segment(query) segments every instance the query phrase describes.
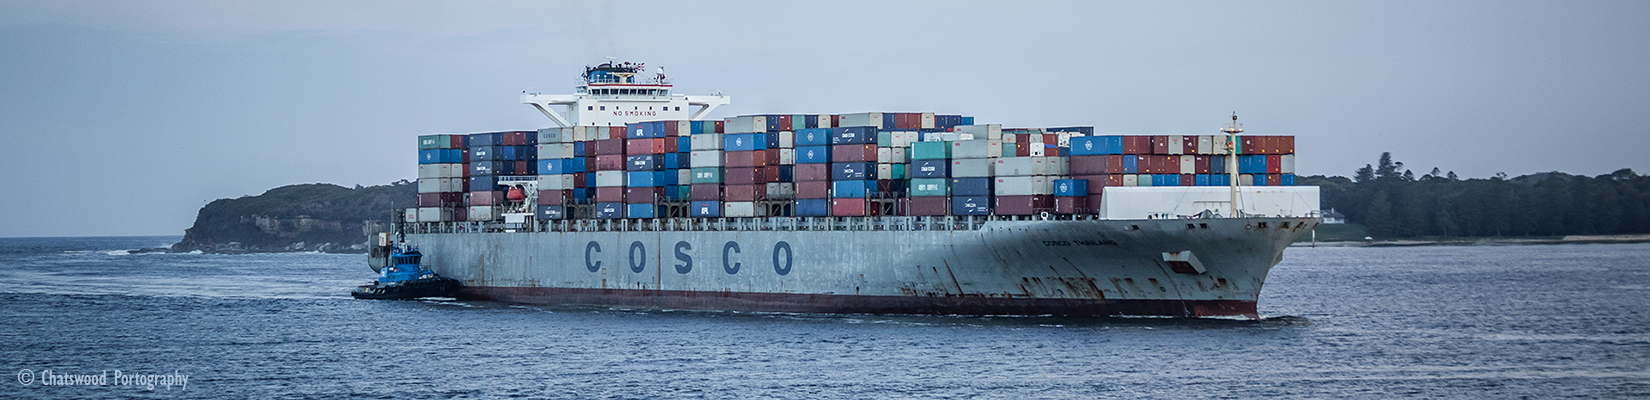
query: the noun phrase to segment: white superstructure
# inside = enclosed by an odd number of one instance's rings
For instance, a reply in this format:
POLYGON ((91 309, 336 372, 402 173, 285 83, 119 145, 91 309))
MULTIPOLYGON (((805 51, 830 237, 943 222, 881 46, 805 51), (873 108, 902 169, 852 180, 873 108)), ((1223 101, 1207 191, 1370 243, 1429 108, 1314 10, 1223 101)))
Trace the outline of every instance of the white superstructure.
POLYGON ((574 94, 566 95, 522 93, 522 102, 533 106, 560 126, 623 126, 629 123, 666 120, 698 120, 703 118, 718 106, 730 104, 731 98, 722 95, 692 96, 672 93, 672 86, 661 70, 649 80, 638 81, 636 75, 645 72, 643 64, 609 62, 588 68, 574 94), (555 109, 561 106, 567 107, 565 115, 555 109))

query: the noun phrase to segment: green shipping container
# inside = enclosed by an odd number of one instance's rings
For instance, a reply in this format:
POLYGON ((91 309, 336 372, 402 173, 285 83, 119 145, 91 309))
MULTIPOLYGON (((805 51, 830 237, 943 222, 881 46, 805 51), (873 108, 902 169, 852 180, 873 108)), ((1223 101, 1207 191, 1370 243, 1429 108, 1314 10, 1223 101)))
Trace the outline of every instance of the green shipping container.
POLYGON ((877 137, 877 147, 894 147, 893 135, 892 137, 893 132, 887 131, 879 131, 877 137))
POLYGON ((913 143, 909 155, 910 160, 941 160, 950 158, 950 153, 951 147, 950 142, 942 141, 933 141, 931 142, 919 142, 913 143))
POLYGON ((418 137, 418 149, 423 150, 450 148, 448 135, 423 135, 418 137))
POLYGON ((806 121, 807 115, 792 115, 791 122, 792 125, 790 130, 793 131, 802 129, 806 129, 806 121))
POLYGON ((701 168, 692 168, 691 171, 692 174, 691 183, 695 184, 708 183, 723 183, 722 168, 716 167, 703 167, 701 168))
POLYGON ((909 164, 893 164, 890 173, 891 177, 889 179, 901 180, 902 179, 909 179, 909 164))
POLYGON ((950 180, 945 178, 931 178, 929 179, 912 179, 910 183, 911 196, 915 197, 924 196, 947 196, 949 193, 949 186, 950 180))

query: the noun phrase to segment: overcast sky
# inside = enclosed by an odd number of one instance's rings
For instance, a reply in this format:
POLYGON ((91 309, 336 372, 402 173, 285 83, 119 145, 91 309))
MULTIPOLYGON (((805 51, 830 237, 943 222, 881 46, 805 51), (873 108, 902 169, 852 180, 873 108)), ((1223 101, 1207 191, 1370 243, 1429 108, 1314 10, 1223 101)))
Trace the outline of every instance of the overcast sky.
POLYGON ((10 1, 0 4, 0 160, 0 236, 177 235, 190 225, 198 209, 211 200, 257 194, 282 185, 317 182, 371 185, 415 178, 416 135, 539 128, 551 123, 518 97, 523 90, 569 94, 582 67, 612 57, 666 67, 681 94, 728 94, 734 101, 714 115, 925 111, 976 116, 976 121, 1014 127, 1089 125, 1106 134, 1212 134, 1236 110, 1252 135, 1297 135, 1299 173, 1348 175, 1386 150, 1419 174, 1436 167, 1468 177, 1558 171, 1597 176, 1625 167, 1650 173, 1650 2, 1379 1, 1375 2, 886 2, 487 2, 10 1))

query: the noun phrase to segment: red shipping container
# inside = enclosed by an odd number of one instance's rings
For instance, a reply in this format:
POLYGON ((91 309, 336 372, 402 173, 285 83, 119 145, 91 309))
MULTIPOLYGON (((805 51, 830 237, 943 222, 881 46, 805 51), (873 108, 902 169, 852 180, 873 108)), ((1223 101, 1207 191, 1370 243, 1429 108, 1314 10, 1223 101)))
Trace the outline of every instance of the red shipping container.
POLYGON ((1182 136, 1182 154, 1187 155, 1194 155, 1198 153, 1198 136, 1182 136))
POLYGON ((439 207, 443 205, 441 201, 441 193, 419 193, 418 196, 417 203, 419 207, 439 207))
POLYGON ((1129 155, 1136 155, 1151 154, 1151 145, 1149 136, 1123 136, 1124 154, 1129 155))
POLYGON ((1194 157, 1194 171, 1198 174, 1207 174, 1211 173, 1209 156, 1200 155, 1194 157))
POLYGON ((781 182, 781 168, 776 165, 771 165, 767 167, 763 167, 763 173, 765 178, 765 182, 772 183, 777 182, 781 182))
POLYGON ((647 138, 645 139, 630 139, 626 140, 626 144, 625 155, 637 155, 660 154, 664 153, 664 139, 660 138, 647 138))
POLYGON ((1156 174, 1160 167, 1161 157, 1157 156, 1143 156, 1137 163, 1137 169, 1138 173, 1147 174, 1156 174))
POLYGON ((600 202, 621 202, 624 200, 625 188, 623 187, 596 187, 595 201, 600 202))
MULTIPOLYGON (((508 143, 505 144, 508 146, 524 146, 532 144, 528 140, 526 132, 511 132, 504 135, 507 139, 508 143)), ((536 140, 536 131, 534 134, 536 140)))
POLYGON ((664 124, 667 137, 674 137, 683 136, 681 131, 681 121, 666 121, 664 124))
POLYGON ((852 144, 848 145, 835 145, 832 149, 832 162, 875 162, 877 159, 877 149, 875 144, 852 144))
POLYGON ((587 177, 591 174, 583 173, 572 174, 574 177, 574 188, 587 188, 587 177))
POLYGON ((829 181, 830 177, 830 164, 797 164, 793 170, 793 177, 796 182, 829 181))
MULTIPOLYGON (((728 185, 747 185, 762 184, 767 182, 765 175, 765 169, 760 167, 730 167, 724 168, 723 177, 723 184, 728 185)), ((729 199, 729 201, 741 201, 737 200, 729 199)))
POLYGON ((454 207, 453 209, 454 221, 467 221, 467 215, 468 207, 454 207))
POLYGON ((724 151, 724 167, 732 168, 765 166, 765 163, 759 164, 760 161, 765 161, 766 157, 763 153, 760 159, 756 156, 764 151, 757 150, 755 151, 724 151))
MULTIPOLYGON (((471 155, 469 151, 465 151, 461 153, 464 155, 462 159, 464 163, 470 163, 472 162, 471 157, 471 155)), ((467 175, 468 171, 466 171, 466 177, 469 176, 467 175)))
POLYGON ((1058 134, 1048 133, 1050 134, 1042 134, 1042 143, 1049 144, 1058 145, 1058 134))
POLYGON ((1065 147, 1054 147, 1052 148, 1047 148, 1045 152, 1045 156, 1052 157, 1064 157, 1069 150, 1069 148, 1065 147))
POLYGON ((529 161, 514 161, 515 175, 536 175, 536 163, 529 161))
POLYGON ((718 201, 722 200, 721 193, 721 184, 711 183, 706 183, 702 184, 692 184, 690 187, 690 200, 697 201, 718 201))
POLYGON ((734 185, 730 184, 723 187, 725 200, 731 202, 743 202, 764 200, 766 197, 766 184, 744 185, 734 185))
POLYGON ((520 144, 518 136, 512 132, 506 132, 498 135, 499 139, 498 145, 505 146, 519 146, 520 144))
POLYGON ((1278 150, 1280 154, 1295 154, 1295 136, 1282 136, 1282 142, 1279 147, 1278 150))
POLYGON ((1239 140, 1241 144, 1239 154, 1246 155, 1261 154, 1257 152, 1258 141, 1255 136, 1240 136, 1239 140))
POLYGON ((1088 212, 1086 205, 1087 197, 1055 197, 1054 213, 1061 214, 1087 214, 1088 212))
POLYGON ((866 216, 870 214, 867 211, 867 200, 859 198, 840 198, 831 200, 831 215, 836 216, 866 216))
POLYGON ((1030 148, 1031 144, 1026 142, 1014 142, 1015 148, 1015 157, 1030 157, 1030 148))
POLYGON ((594 165, 596 171, 622 171, 626 169, 625 155, 600 155, 596 156, 594 165))
POLYGON ((1015 143, 1031 144, 1030 134, 1014 134, 1015 138, 1015 143))
POLYGON ((1179 181, 1179 186, 1195 186, 1195 174, 1181 174, 1179 181))
POLYGON ((1159 170, 1158 174, 1180 174, 1181 156, 1169 155, 1171 156, 1161 156, 1158 162, 1159 164, 1159 170))
POLYGON ((1169 136, 1151 136, 1152 146, 1152 154, 1162 155, 1169 154, 1169 136))
POLYGON ((467 146, 465 146, 465 135, 450 135, 450 140, 448 148, 455 149, 467 149, 467 146))
POLYGON ((1086 197, 1087 200, 1085 206, 1087 206, 1090 211, 1094 213, 1098 213, 1101 207, 1102 203, 1102 195, 1094 194, 1086 197))
MULTIPOLYGON (((681 152, 680 143, 680 139, 677 137, 668 137, 664 139, 664 148, 663 153, 674 153, 681 152)), ((669 126, 674 126, 672 125, 666 125, 669 126)))
POLYGON ((622 138, 626 136, 627 132, 627 127, 622 125, 618 126, 612 127, 609 128, 611 138, 622 138))
POLYGON ((1267 169, 1267 174, 1281 174, 1282 155, 1266 155, 1267 169))
MULTIPOLYGON (((792 115, 786 114, 784 115, 772 115, 768 116, 770 124, 772 124, 776 121, 779 129, 769 131, 787 131, 792 130, 792 115)), ((729 201, 735 201, 734 199, 729 201)))
POLYGON ((591 143, 595 145, 595 155, 624 155, 626 143, 624 139, 608 139, 606 140, 596 140, 591 143))
POLYGON ((1266 174, 1266 186, 1282 186, 1281 178, 1281 174, 1266 174))
POLYGON ((796 197, 800 199, 821 199, 830 198, 830 182, 826 181, 807 181, 795 183, 796 197))
POLYGON ((918 216, 943 216, 948 214, 950 209, 949 204, 949 198, 945 196, 921 196, 908 199, 908 206, 905 215, 918 216))
POLYGON ((1087 186, 1088 194, 1099 194, 1103 192, 1103 187, 1107 186, 1108 182, 1108 175, 1080 175, 1078 176, 1073 176, 1072 179, 1080 179, 1088 181, 1087 186))
POLYGON ((775 166, 780 165, 780 149, 776 148, 771 149, 767 149, 763 151, 763 165, 770 166, 775 166))
POLYGON ((470 193, 467 205, 472 206, 488 206, 497 205, 503 200, 503 195, 501 191, 481 191, 470 193))
POLYGON ((648 204, 664 200, 664 187, 626 187, 624 196, 626 204, 648 204))
POLYGON ((715 133, 724 133, 725 120, 715 120, 713 124, 715 133))
POLYGON ((1047 211, 1051 211, 1053 207, 1052 197, 1044 195, 1037 195, 1033 196, 994 196, 995 204, 993 208, 995 214, 1002 215, 1031 215, 1047 211))
POLYGON ((892 197, 893 187, 893 181, 884 179, 885 180, 877 180, 877 193, 883 197, 892 197))
POLYGON ((1069 157, 1068 162, 1070 175, 1094 175, 1111 173, 1108 164, 1108 156, 1102 155, 1095 155, 1091 156, 1075 156, 1069 157))
POLYGON ((573 194, 573 190, 538 190, 536 205, 563 205, 569 203, 573 194))

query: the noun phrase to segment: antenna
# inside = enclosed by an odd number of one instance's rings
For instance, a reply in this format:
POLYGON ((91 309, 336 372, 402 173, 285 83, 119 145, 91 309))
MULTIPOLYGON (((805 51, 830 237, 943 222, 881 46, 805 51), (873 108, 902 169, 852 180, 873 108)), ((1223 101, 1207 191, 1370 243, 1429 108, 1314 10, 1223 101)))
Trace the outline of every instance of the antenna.
POLYGON ((1227 151, 1227 165, 1230 187, 1230 212, 1229 217, 1234 218, 1238 217, 1238 211, 1240 208, 1238 202, 1238 164, 1237 160, 1238 156, 1238 134, 1244 131, 1241 126, 1237 121, 1238 117, 1234 110, 1232 114, 1232 124, 1219 130, 1227 135, 1227 142, 1224 147, 1227 151))

